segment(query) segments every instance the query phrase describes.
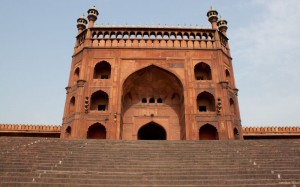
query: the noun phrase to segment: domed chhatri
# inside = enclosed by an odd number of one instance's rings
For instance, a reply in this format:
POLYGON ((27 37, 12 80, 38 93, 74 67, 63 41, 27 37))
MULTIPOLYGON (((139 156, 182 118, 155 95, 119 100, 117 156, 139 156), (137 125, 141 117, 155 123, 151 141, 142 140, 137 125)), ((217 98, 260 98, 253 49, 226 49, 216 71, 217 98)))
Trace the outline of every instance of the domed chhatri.
POLYGON ((83 15, 77 19, 77 22, 78 34, 81 33, 85 28, 86 30, 86 25, 88 22, 84 15, 83 15))
POLYGON ((221 33, 222 32, 226 37, 226 32, 228 28, 227 26, 227 22, 224 18, 220 18, 218 22, 217 21, 217 25, 221 33))
POLYGON ((211 7, 209 11, 207 13, 208 21, 212 24, 212 28, 215 29, 217 29, 218 13, 218 12, 211 7))
POLYGON ((98 17, 99 13, 95 6, 91 7, 87 12, 88 14, 87 18, 88 16, 89 24, 88 26, 89 28, 94 26, 94 23, 97 19, 97 15, 98 17))

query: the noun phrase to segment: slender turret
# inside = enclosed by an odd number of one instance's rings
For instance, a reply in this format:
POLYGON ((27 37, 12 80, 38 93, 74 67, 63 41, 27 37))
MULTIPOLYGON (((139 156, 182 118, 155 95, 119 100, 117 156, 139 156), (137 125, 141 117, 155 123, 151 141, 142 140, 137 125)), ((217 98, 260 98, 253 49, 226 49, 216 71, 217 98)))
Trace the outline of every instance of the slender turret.
POLYGON ((215 29, 217 29, 218 13, 218 12, 211 7, 209 11, 207 13, 208 21, 212 24, 212 28, 215 29))
POLYGON ((221 17, 217 23, 217 27, 218 26, 220 32, 222 32, 226 37, 226 32, 228 28, 227 25, 227 21, 224 19, 222 18, 221 17))
POLYGON ((96 20, 97 20, 97 15, 98 17, 99 13, 95 6, 92 7, 87 11, 88 15, 87 17, 89 21, 88 28, 89 28, 93 27, 96 20))
POLYGON ((77 19, 77 23, 78 33, 79 35, 85 28, 86 30, 86 25, 88 21, 87 20, 83 14, 81 17, 77 19))

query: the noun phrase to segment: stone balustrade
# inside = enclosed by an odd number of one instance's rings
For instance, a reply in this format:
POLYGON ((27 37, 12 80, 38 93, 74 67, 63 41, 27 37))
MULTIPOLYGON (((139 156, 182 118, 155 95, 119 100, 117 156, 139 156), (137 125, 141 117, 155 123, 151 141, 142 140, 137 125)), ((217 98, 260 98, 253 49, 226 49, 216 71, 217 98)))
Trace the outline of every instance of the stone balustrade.
POLYGON ((215 34, 216 30, 209 28, 201 28, 193 27, 195 28, 179 27, 144 27, 104 26, 101 27, 96 27, 90 28, 85 30, 77 36, 77 43, 75 47, 75 53, 79 52, 83 47, 117 48, 162 48, 169 49, 167 48, 190 49, 208 49, 221 48, 227 53, 229 49, 227 44, 228 38, 219 32, 220 38, 217 42, 215 34))

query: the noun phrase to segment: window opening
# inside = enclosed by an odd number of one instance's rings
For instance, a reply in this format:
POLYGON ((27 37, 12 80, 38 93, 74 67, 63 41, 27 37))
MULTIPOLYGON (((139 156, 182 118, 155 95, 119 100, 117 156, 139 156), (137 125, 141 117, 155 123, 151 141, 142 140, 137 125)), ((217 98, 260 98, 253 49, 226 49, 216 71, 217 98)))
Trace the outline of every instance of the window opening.
POLYGON ((149 103, 155 103, 155 99, 154 98, 150 98, 149 101, 149 103))
POLYGON ((98 111, 105 111, 106 109, 106 105, 98 105, 98 111))
POLYGON ((200 111, 198 112, 206 112, 207 111, 207 107, 205 106, 199 106, 198 110, 200 111))
POLYGON ((157 103, 163 103, 163 100, 160 98, 158 98, 157 101, 157 103))

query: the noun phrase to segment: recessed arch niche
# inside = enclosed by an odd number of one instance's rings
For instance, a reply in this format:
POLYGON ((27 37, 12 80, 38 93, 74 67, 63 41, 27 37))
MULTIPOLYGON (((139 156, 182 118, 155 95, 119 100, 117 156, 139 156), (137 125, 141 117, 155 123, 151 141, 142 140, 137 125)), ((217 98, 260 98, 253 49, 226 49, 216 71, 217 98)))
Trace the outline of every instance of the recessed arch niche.
POLYGON ((183 86, 181 82, 176 75, 164 69, 154 65, 150 65, 135 72, 128 76, 125 80, 122 87, 122 130, 121 134, 123 139, 137 139, 137 135, 131 132, 135 132, 139 125, 137 121, 147 121, 157 119, 164 121, 162 125, 168 127, 167 129, 168 139, 172 139, 176 140, 185 139, 184 107, 183 86), (131 95, 131 103, 127 102, 127 95, 131 95), (174 97, 176 97, 177 102, 174 102, 174 97), (154 100, 154 102, 150 101, 154 100))

